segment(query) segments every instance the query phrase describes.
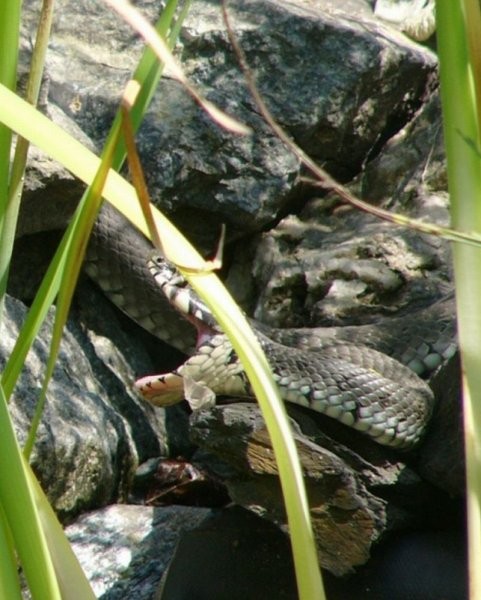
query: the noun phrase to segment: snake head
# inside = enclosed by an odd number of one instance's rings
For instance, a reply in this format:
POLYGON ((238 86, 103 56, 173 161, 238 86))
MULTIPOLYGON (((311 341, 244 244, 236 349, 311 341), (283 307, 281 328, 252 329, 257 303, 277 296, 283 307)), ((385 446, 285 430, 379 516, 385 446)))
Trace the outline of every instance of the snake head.
POLYGON ((135 382, 135 387, 147 401, 158 406, 168 406, 187 398, 193 410, 215 402, 215 392, 203 381, 204 377, 209 371, 201 368, 200 362, 205 358, 206 351, 210 352, 212 339, 220 335, 217 322, 208 307, 204 304, 179 271, 170 263, 160 256, 154 256, 148 263, 149 270, 171 305, 193 324, 197 331, 197 349, 199 353, 187 360, 185 364, 170 373, 143 377, 135 382))
POLYGON ((221 331, 215 318, 210 310, 207 306, 199 297, 176 267, 157 254, 149 261, 148 266, 155 280, 167 298, 170 304, 190 322, 194 325, 198 333, 197 348, 207 339, 221 331))

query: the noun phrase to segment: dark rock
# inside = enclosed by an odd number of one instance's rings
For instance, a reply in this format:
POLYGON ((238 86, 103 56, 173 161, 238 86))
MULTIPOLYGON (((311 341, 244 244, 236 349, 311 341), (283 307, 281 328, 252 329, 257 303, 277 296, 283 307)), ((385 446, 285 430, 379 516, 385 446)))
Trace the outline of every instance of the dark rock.
MULTIPOLYGON (((403 456, 386 450, 363 436, 327 418, 318 417, 310 412, 294 408, 289 411, 294 417, 294 434, 302 466, 321 565, 335 575, 343 575, 367 561, 373 544, 391 530, 439 520, 441 511, 431 509, 435 497, 437 510, 441 506, 447 510, 449 503, 430 486, 424 483, 408 465, 403 456)), ((236 403, 194 413, 191 419, 193 440, 204 450, 214 455, 214 462, 204 453, 203 463, 216 473, 219 458, 229 466, 223 473, 231 498, 239 505, 250 508, 277 523, 285 523, 284 507, 273 450, 259 408, 252 404, 236 403)))
POLYGON ((164 576, 156 600, 190 600, 194 597, 198 600, 236 600, 241 599, 258 600, 275 597, 284 600, 294 600, 298 597, 290 547, 287 537, 273 524, 249 512, 235 506, 217 513, 207 519, 199 526, 181 536, 172 561, 164 576))
MULTIPOLYGON (((288 537, 267 521, 237 507, 233 507, 212 516, 198 527, 182 534, 171 563, 164 577, 156 600, 207 600, 213 598, 220 600, 279 598, 294 600, 298 598, 288 537)), ((328 600, 346 600, 351 597, 360 600, 466 600, 468 596, 465 563, 465 547, 462 534, 450 531, 410 533, 397 535, 376 549, 372 563, 350 578, 334 578, 327 572, 323 573, 324 586, 328 600)))
POLYGON ((438 403, 423 444, 420 449, 417 470, 425 480, 439 486, 454 496, 463 496, 465 492, 465 471, 462 405, 460 363, 458 353, 452 358, 437 372, 430 382, 438 403))
POLYGON ((355 178, 352 187, 360 196, 373 203, 420 218, 424 217, 439 223, 447 223, 447 178, 441 109, 439 91, 436 86, 412 120, 385 144, 380 155, 368 163, 362 173, 355 178))
MULTIPOLYGON (((388 138, 406 123, 425 95, 436 66, 435 55, 382 24, 372 14, 366 1, 353 1, 344 8, 327 1, 281 4, 267 0, 246 0, 230 7, 236 34, 257 77, 259 87, 275 117, 309 154, 345 179, 357 173, 368 155, 374 156, 388 138)), ((182 58, 186 71, 209 99, 254 128, 253 137, 233 137, 211 123, 174 80, 164 78, 138 138, 152 197, 176 219, 191 235, 210 244, 218 235, 219 223, 226 222, 230 236, 259 230, 273 222, 298 200, 303 188, 299 181, 299 163, 263 123, 245 87, 243 78, 228 42, 219 7, 207 1, 195 3, 182 31, 182 58)), ((139 56, 140 46, 126 26, 97 4, 84 2, 81 9, 65 1, 57 6, 57 19, 48 58, 50 84, 49 99, 79 124, 83 131, 97 143, 103 140, 117 106, 119 94, 139 56)), ((138 6, 154 19, 156 7, 144 2, 138 6)), ((26 3, 26 23, 32 20, 34 2, 26 3)))

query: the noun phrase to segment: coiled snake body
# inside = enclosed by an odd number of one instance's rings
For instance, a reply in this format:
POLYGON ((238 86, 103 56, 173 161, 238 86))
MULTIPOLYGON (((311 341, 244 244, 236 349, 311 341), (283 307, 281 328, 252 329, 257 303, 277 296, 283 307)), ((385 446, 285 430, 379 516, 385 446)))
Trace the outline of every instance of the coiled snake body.
MULTIPOLYGON (((269 359, 282 396, 286 400, 320 411, 368 434, 379 443, 400 448, 408 448, 420 440, 432 412, 434 401, 430 387, 413 372, 420 374, 433 369, 456 351, 452 300, 444 302, 412 315, 407 319, 391 319, 384 325, 305 330, 273 330, 257 326, 257 335, 269 359)), ((185 288, 177 273, 165 263, 155 263, 148 268, 148 258, 152 253, 152 246, 112 208, 105 207, 97 224, 89 248, 86 269, 110 298, 125 312, 150 332, 192 357, 172 373, 142 378, 137 384, 138 389, 151 402, 162 405, 180 401, 186 392, 194 397, 201 392, 212 398, 215 394, 251 397, 252 393, 246 376, 226 336, 219 332, 211 314, 195 295, 185 288), (190 320, 200 332, 196 344, 190 320), (159 284, 165 294, 159 293, 159 284)))
MULTIPOLYGON (((398 448, 409 448, 419 440, 431 415, 434 403, 433 395, 428 385, 408 368, 386 355, 366 347, 335 340, 325 341, 315 352, 283 346, 257 330, 257 336, 268 358, 282 398, 287 401, 311 408, 365 433, 379 443, 398 448)), ((188 394, 211 400, 217 394, 241 397, 253 397, 247 377, 226 335, 220 332, 211 313, 175 270, 162 259, 155 259, 149 264, 151 272, 171 303, 193 323, 198 327, 199 339, 196 353, 177 369, 170 373, 145 377, 139 380, 136 385, 145 398, 157 405, 166 405, 182 400, 186 389, 188 394)))

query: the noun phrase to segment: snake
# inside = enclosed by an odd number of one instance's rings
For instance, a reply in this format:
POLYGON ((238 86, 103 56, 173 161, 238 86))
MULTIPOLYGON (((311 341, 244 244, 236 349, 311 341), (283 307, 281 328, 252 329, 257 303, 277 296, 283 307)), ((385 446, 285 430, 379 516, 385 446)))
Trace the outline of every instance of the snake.
MULTIPOLYGON (((418 373, 433 369, 456 351, 451 314, 451 304, 441 304, 427 320, 424 312, 414 319, 409 329, 423 333, 423 339, 416 346, 416 352, 401 350, 394 357, 374 348, 378 343, 373 328, 338 328, 337 332, 320 335, 320 330, 279 330, 251 321, 256 336, 266 355, 282 400, 317 411, 365 434, 379 444, 407 451, 421 440, 432 415, 435 403, 434 393, 418 373), (364 344, 351 339, 361 334, 364 344)), ((87 270, 116 304, 148 330, 190 356, 186 361, 172 372, 141 377, 134 386, 145 399, 157 406, 167 406, 181 401, 189 395, 208 403, 217 397, 254 398, 253 390, 243 367, 228 337, 220 329, 210 310, 189 286, 176 269, 161 257, 152 258, 153 248, 140 234, 132 234, 133 227, 110 207, 102 217, 103 225, 98 226, 89 247, 87 270), (128 276, 124 273, 128 262, 128 276)), ((402 337, 391 322, 384 327, 392 339, 380 327, 378 337, 390 346, 401 346, 402 337)), ((401 319, 401 325, 406 328, 406 319, 401 319)))
MULTIPOLYGON (((380 444, 406 450, 419 441, 431 416, 435 398, 429 386, 410 369, 384 354, 364 346, 333 340, 322 342, 314 352, 287 346, 274 340, 256 328, 255 334, 268 360, 282 400, 306 407, 335 419, 366 434, 380 444)), ((156 405, 169 405, 182 400, 186 391, 208 401, 218 395, 252 398, 254 394, 244 369, 229 339, 219 328, 212 313, 173 266, 157 255, 148 265, 153 277, 171 304, 197 328, 198 336, 196 352, 178 368, 169 373, 144 377, 136 382, 136 387, 145 398, 156 405)))

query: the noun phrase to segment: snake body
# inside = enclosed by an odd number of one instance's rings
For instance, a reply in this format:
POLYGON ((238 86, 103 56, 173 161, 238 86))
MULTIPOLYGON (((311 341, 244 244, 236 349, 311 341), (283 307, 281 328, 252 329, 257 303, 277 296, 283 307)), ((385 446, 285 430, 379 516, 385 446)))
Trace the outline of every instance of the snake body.
MULTIPOLYGON (((256 334, 267 355, 283 398, 322 412, 368 434, 379 443, 406 449, 421 439, 435 403, 431 390, 413 371, 424 376, 453 354, 456 350, 452 297, 443 302, 405 318, 393 319, 375 326, 275 330, 256 323, 256 334)), ((142 236, 111 207, 105 207, 97 224, 88 251, 86 270, 121 309, 149 331, 191 357, 182 366, 170 373, 142 378, 136 385, 148 400, 163 405, 179 401, 186 395, 195 396, 202 392, 210 400, 217 394, 252 397, 252 389, 227 337, 219 330, 210 312, 179 278, 178 274, 164 262, 147 266, 153 251, 149 242, 142 236), (197 343, 193 323, 203 332, 197 343)))
MULTIPOLYGON (((366 434, 381 444, 402 449, 410 448, 420 439, 433 410, 434 398, 429 386, 411 370, 397 361, 368 347, 335 340, 328 340, 321 344, 315 352, 285 346, 271 339, 257 329, 256 335, 267 356, 282 398, 322 413, 366 434)), ((171 404, 183 400, 186 384, 197 393, 201 390, 204 394, 253 397, 253 393, 244 370, 227 336, 219 331, 214 318, 208 309, 173 268, 160 258, 150 262, 151 273, 171 304, 199 328, 199 340, 196 352, 181 366, 170 373, 145 377, 137 382, 137 387, 145 398, 157 405, 171 404)))

